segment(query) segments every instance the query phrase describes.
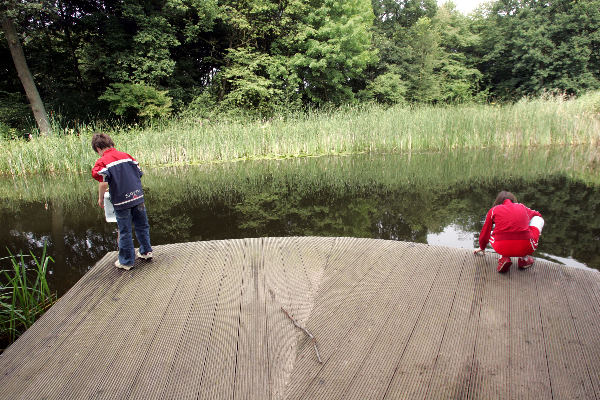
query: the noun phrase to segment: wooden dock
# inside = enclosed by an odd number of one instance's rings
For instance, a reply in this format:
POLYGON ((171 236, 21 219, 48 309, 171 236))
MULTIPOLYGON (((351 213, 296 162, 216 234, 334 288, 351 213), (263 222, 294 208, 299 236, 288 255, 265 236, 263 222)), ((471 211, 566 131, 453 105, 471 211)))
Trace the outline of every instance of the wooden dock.
POLYGON ((569 268, 539 259, 530 270, 518 270, 514 264, 509 274, 496 273, 496 255, 475 256, 468 250, 371 239, 306 237, 300 238, 265 238, 199 242, 156 246, 153 262, 137 261, 133 271, 117 270, 113 265, 117 253, 109 253, 14 344, 0 356, 0 399, 9 399, 450 399, 600 399, 600 272, 569 268), (282 310, 315 337, 322 363, 318 361, 313 341, 282 310))

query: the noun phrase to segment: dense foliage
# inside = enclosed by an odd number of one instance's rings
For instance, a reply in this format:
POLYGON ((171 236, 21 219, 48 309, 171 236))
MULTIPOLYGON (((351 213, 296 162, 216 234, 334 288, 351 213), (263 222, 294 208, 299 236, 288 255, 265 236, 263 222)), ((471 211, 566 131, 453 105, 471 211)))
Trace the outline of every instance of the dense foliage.
MULTIPOLYGON (((266 116, 282 108, 297 108, 371 101, 387 104, 410 103, 457 103, 495 99, 507 100, 554 91, 575 95, 600 87, 600 0, 494 0, 467 17, 456 10, 451 2, 439 7, 434 0, 21 0, 0 0, 2 19, 9 18, 18 28, 26 58, 47 109, 72 121, 118 118, 129 122, 184 112, 210 116, 235 109, 266 116)), ((10 135, 31 123, 26 100, 4 36, 0 42, 0 134, 10 135)))

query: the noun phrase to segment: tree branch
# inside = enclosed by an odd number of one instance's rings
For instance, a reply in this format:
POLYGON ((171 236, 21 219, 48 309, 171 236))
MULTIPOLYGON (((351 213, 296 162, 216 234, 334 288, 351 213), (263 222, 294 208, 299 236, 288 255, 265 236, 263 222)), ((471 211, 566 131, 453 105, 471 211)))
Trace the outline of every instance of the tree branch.
POLYGON ((305 328, 300 325, 282 306, 281 309, 285 314, 293 323, 296 327, 300 329, 310 338, 314 348, 319 363, 323 364, 318 348, 316 338, 305 328))

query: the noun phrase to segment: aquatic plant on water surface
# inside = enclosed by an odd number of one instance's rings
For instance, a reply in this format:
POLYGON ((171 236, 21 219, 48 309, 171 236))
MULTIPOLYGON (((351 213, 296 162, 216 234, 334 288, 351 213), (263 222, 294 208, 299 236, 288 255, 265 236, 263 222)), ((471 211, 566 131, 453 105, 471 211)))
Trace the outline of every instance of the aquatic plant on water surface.
POLYGON ((46 254, 46 244, 44 244, 42 255, 38 259, 31 251, 29 255, 20 254, 14 255, 9 251, 10 256, 0 259, 2 263, 6 262, 10 263, 9 269, 0 271, 1 276, 0 295, 0 353, 3 347, 13 342, 26 330, 48 309, 52 306, 57 299, 56 294, 51 292, 47 282, 46 277, 49 262, 54 259, 46 254), (26 263, 25 257, 31 257, 32 263, 26 263))

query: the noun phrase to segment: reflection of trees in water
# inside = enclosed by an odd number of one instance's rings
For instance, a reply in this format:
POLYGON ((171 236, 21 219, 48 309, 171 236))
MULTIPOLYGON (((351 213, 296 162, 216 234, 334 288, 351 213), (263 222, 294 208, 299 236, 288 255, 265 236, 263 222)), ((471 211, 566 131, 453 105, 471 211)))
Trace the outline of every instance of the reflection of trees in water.
MULTIPOLYGON (((51 290, 56 291, 60 294, 64 293, 100 259, 108 252, 117 250, 116 233, 100 233, 91 229, 83 232, 67 229, 61 238, 34 232, 23 232, 11 231, 11 239, 10 244, 13 254, 20 253, 27 254, 31 251, 36 257, 40 256, 45 242, 47 242, 47 254, 51 256, 55 262, 48 265, 48 282, 51 290), (64 246, 56 246, 61 240, 64 246), (62 252, 58 249, 62 247, 62 252)), ((35 262, 30 258, 25 258, 28 265, 33 268, 35 262)))
POLYGON ((591 187, 581 183, 570 181, 565 178, 558 179, 540 181, 536 188, 530 187, 523 187, 523 197, 532 199, 532 208, 539 207, 543 214, 546 221, 539 250, 545 252, 562 257, 572 257, 592 267, 600 269, 600 187, 591 187))
POLYGON ((486 214, 499 190, 512 190, 520 201, 542 213, 546 221, 539 250, 560 257, 572 257, 594 268, 600 268, 600 188, 569 181, 564 176, 533 182, 518 180, 480 183, 476 182, 449 188, 435 189, 408 187, 392 190, 364 189, 354 190, 350 187, 346 193, 321 191, 317 193, 298 193, 288 187, 281 186, 261 188, 260 192, 244 194, 243 199, 233 206, 236 213, 237 224, 242 232, 239 236, 263 236, 310 235, 367 237, 420 242, 426 242, 427 233, 439 233, 452 223, 465 231, 479 233, 486 214))
MULTIPOLYGON (((116 224, 103 223, 96 209, 86 212, 63 212, 62 204, 30 203, 23 204, 21 208, 10 210, 10 216, 4 210, 0 210, 0 216, 3 221, 13 220, 18 221, 10 230, 0 230, 0 242, 6 245, 0 251, 0 257, 8 255, 7 248, 14 254, 21 252, 28 255, 30 251, 36 256, 40 256, 45 242, 47 242, 47 254, 56 261, 49 264, 48 273, 48 282, 52 290, 56 291, 61 295, 67 290, 102 257, 109 251, 113 251, 117 249, 116 236, 116 224)), ((77 209, 77 205, 69 204, 70 208, 77 209)))
MULTIPOLYGON (((292 181, 262 181, 260 185, 248 186, 206 199, 198 197, 193 190, 150 192, 147 199, 153 245, 189 241, 268 236, 350 236, 421 242, 426 242, 427 234, 440 232, 451 223, 468 232, 479 232, 486 213, 499 190, 512 190, 525 205, 542 212, 546 222, 539 250, 560 257, 572 257, 592 267, 600 269, 600 188, 571 181, 561 176, 536 181, 492 179, 485 181, 468 181, 436 186, 399 184, 395 186, 370 183, 329 187, 325 184, 314 186, 302 185, 300 190, 292 181)), ((8 229, 0 230, 0 257, 6 256, 6 246, 14 253, 21 251, 40 254, 44 240, 48 238, 48 252, 57 262, 51 266, 50 286, 61 294, 73 284, 92 266, 108 252, 116 250, 116 225, 104 222, 99 208, 90 209, 89 204, 68 204, 62 209, 51 204, 29 202, 9 209, 0 209, 0 218, 4 221, 14 221, 8 229)))

